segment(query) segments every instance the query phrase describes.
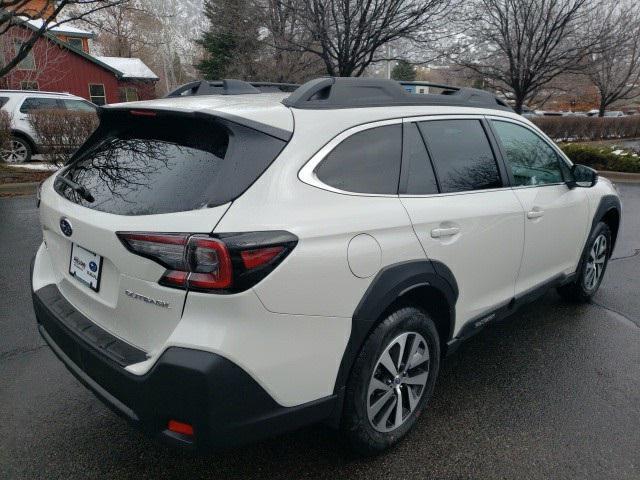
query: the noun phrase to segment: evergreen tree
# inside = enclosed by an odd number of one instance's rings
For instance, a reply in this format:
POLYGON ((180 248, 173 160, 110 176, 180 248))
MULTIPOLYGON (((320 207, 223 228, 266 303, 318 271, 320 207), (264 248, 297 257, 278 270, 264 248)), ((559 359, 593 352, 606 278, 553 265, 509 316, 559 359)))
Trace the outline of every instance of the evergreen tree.
POLYGON ((414 68, 408 61, 404 60, 400 60, 394 68, 392 69, 391 76, 394 80, 405 81, 414 81, 416 77, 416 73, 414 68))
POLYGON ((209 22, 209 28, 197 42, 205 51, 207 57, 196 66, 206 78, 215 79, 234 77, 242 79, 252 79, 254 71, 254 61, 260 49, 260 43, 258 39, 258 13, 256 4, 251 0, 206 0, 204 8, 204 13, 209 22))

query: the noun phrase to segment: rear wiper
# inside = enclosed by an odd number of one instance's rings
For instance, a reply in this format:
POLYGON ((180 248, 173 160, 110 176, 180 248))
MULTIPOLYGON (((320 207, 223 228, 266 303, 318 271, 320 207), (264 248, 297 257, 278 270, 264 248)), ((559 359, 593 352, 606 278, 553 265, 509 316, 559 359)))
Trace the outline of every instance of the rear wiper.
POLYGON ((83 199, 90 203, 94 202, 94 198, 88 190, 87 188, 67 178, 63 175, 59 175, 57 179, 59 180, 69 187, 74 191, 80 195, 83 199))

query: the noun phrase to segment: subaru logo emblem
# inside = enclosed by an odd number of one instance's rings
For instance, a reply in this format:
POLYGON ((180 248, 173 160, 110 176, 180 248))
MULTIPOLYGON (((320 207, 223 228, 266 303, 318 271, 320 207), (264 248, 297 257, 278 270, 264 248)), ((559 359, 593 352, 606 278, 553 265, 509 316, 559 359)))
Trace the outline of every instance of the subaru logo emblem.
POLYGON ((93 261, 92 260, 89 264, 89 268, 92 272, 96 272, 97 270, 97 264, 93 261))
POLYGON ((68 237, 72 236, 73 230, 71 224, 66 218, 62 218, 60 221, 60 229, 63 234, 68 237))

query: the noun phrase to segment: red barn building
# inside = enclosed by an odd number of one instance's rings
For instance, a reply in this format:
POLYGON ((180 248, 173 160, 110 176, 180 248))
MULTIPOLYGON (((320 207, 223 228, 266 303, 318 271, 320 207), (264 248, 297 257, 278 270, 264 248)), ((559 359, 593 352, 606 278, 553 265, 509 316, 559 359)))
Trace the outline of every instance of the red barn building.
MULTIPOLYGON (((21 89, 66 92, 85 98, 99 105, 126 101, 156 99, 155 87, 158 77, 138 58, 102 57, 91 54, 89 39, 94 38, 92 33, 65 24, 57 25, 53 21, 46 34, 38 40, 29 54, 20 64, 0 80, 0 88, 9 89, 21 89)), ((13 58, 17 49, 43 24, 41 19, 29 20, 25 17, 3 34, 0 40, 0 54, 5 58, 13 58)))

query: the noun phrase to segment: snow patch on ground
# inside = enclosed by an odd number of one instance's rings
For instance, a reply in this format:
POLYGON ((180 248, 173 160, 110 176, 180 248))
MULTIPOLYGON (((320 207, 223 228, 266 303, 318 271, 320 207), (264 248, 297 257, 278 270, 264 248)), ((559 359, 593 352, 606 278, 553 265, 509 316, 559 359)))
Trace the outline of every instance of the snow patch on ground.
POLYGON ((23 170, 44 171, 56 171, 60 168, 57 166, 49 163, 37 162, 30 162, 32 163, 18 164, 3 164, 7 167, 23 170))

